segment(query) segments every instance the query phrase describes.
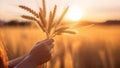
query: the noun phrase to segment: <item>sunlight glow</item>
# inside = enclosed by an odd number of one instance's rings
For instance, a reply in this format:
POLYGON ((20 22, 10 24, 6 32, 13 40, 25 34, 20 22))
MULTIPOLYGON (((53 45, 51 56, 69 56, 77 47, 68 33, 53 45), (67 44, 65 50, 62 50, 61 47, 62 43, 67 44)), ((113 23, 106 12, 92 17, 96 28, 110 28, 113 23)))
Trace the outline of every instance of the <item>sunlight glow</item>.
POLYGON ((83 13, 81 9, 82 8, 80 8, 76 6, 71 6, 69 9, 67 15, 66 13, 66 18, 73 21, 77 21, 81 19, 83 15, 83 13))

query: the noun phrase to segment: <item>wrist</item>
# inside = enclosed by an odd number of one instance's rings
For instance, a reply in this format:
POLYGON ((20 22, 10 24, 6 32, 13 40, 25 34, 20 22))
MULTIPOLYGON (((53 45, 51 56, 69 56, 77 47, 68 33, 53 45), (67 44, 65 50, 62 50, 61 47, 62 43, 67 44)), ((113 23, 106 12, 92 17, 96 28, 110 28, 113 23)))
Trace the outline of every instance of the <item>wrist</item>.
POLYGON ((33 57, 32 59, 30 55, 27 55, 21 62, 17 64, 14 68, 35 68, 39 65, 33 60, 33 57))
POLYGON ((28 60, 32 62, 30 63, 32 63, 36 66, 39 65, 38 59, 33 56, 34 55, 29 55, 28 60))
POLYGON ((42 64, 42 59, 44 59, 40 57, 42 56, 38 57, 35 57, 35 55, 29 55, 29 58, 32 63, 35 63, 33 64, 37 66, 42 64))

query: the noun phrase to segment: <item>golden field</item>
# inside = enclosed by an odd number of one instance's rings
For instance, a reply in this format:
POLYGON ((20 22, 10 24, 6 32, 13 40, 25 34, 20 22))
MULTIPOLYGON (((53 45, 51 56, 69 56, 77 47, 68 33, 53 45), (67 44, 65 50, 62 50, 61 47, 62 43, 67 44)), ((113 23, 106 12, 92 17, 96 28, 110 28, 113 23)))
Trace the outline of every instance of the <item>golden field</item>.
MULTIPOLYGON (((53 39, 55 39, 54 45, 55 43, 55 46, 53 50, 53 57, 51 61, 49 62, 47 67, 50 68, 120 68, 120 47, 120 26, 104 26, 94 25, 90 27, 79 27, 75 28, 80 32, 78 34, 74 35, 67 35, 57 36, 53 39)), ((20 56, 26 54, 24 53, 28 53, 33 46, 39 41, 44 39, 45 38, 43 34, 40 30, 36 28, 26 27, 1 27, 2 40, 3 40, 6 46, 9 59, 11 60, 12 59, 20 56)))

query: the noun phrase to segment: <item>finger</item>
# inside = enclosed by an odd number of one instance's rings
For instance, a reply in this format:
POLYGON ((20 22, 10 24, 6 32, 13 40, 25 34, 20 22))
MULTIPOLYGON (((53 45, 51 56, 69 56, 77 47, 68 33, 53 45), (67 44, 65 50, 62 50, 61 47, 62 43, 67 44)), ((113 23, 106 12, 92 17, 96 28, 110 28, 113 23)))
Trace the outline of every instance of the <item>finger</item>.
POLYGON ((49 51, 54 47, 54 44, 50 44, 52 45, 48 45, 46 46, 49 51))
POLYGON ((55 41, 53 39, 49 39, 44 42, 47 44, 51 44, 55 41))
POLYGON ((52 39, 48 39, 38 42, 37 43, 35 47, 40 46, 45 46, 50 45, 55 41, 52 39))
POLYGON ((46 56, 42 57, 41 58, 40 64, 42 64, 50 60, 52 56, 51 57, 51 53, 47 54, 46 56))
POLYGON ((47 39, 40 41, 35 44, 41 44, 48 43, 48 44, 52 42, 54 42, 54 40, 52 39, 47 39))
POLYGON ((52 39, 48 39, 46 40, 41 44, 44 46, 50 45, 55 41, 52 39))

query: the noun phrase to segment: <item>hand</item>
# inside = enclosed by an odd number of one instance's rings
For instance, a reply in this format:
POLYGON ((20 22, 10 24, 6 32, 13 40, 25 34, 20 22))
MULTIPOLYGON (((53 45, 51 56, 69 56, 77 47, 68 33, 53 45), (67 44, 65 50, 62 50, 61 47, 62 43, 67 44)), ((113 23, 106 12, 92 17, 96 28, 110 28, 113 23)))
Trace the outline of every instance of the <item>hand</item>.
POLYGON ((54 40, 52 39, 48 39, 41 41, 36 44, 33 48, 28 55, 26 55, 24 59, 15 66, 14 68, 35 68, 39 65, 44 63, 51 59, 51 49, 53 48, 53 44, 54 40))
POLYGON ((51 49, 53 48, 53 44, 54 40, 52 39, 47 39, 42 41, 41 41, 36 44, 31 51, 30 54, 31 60, 32 58, 34 62, 38 64, 42 64, 46 62, 51 59, 51 49))

